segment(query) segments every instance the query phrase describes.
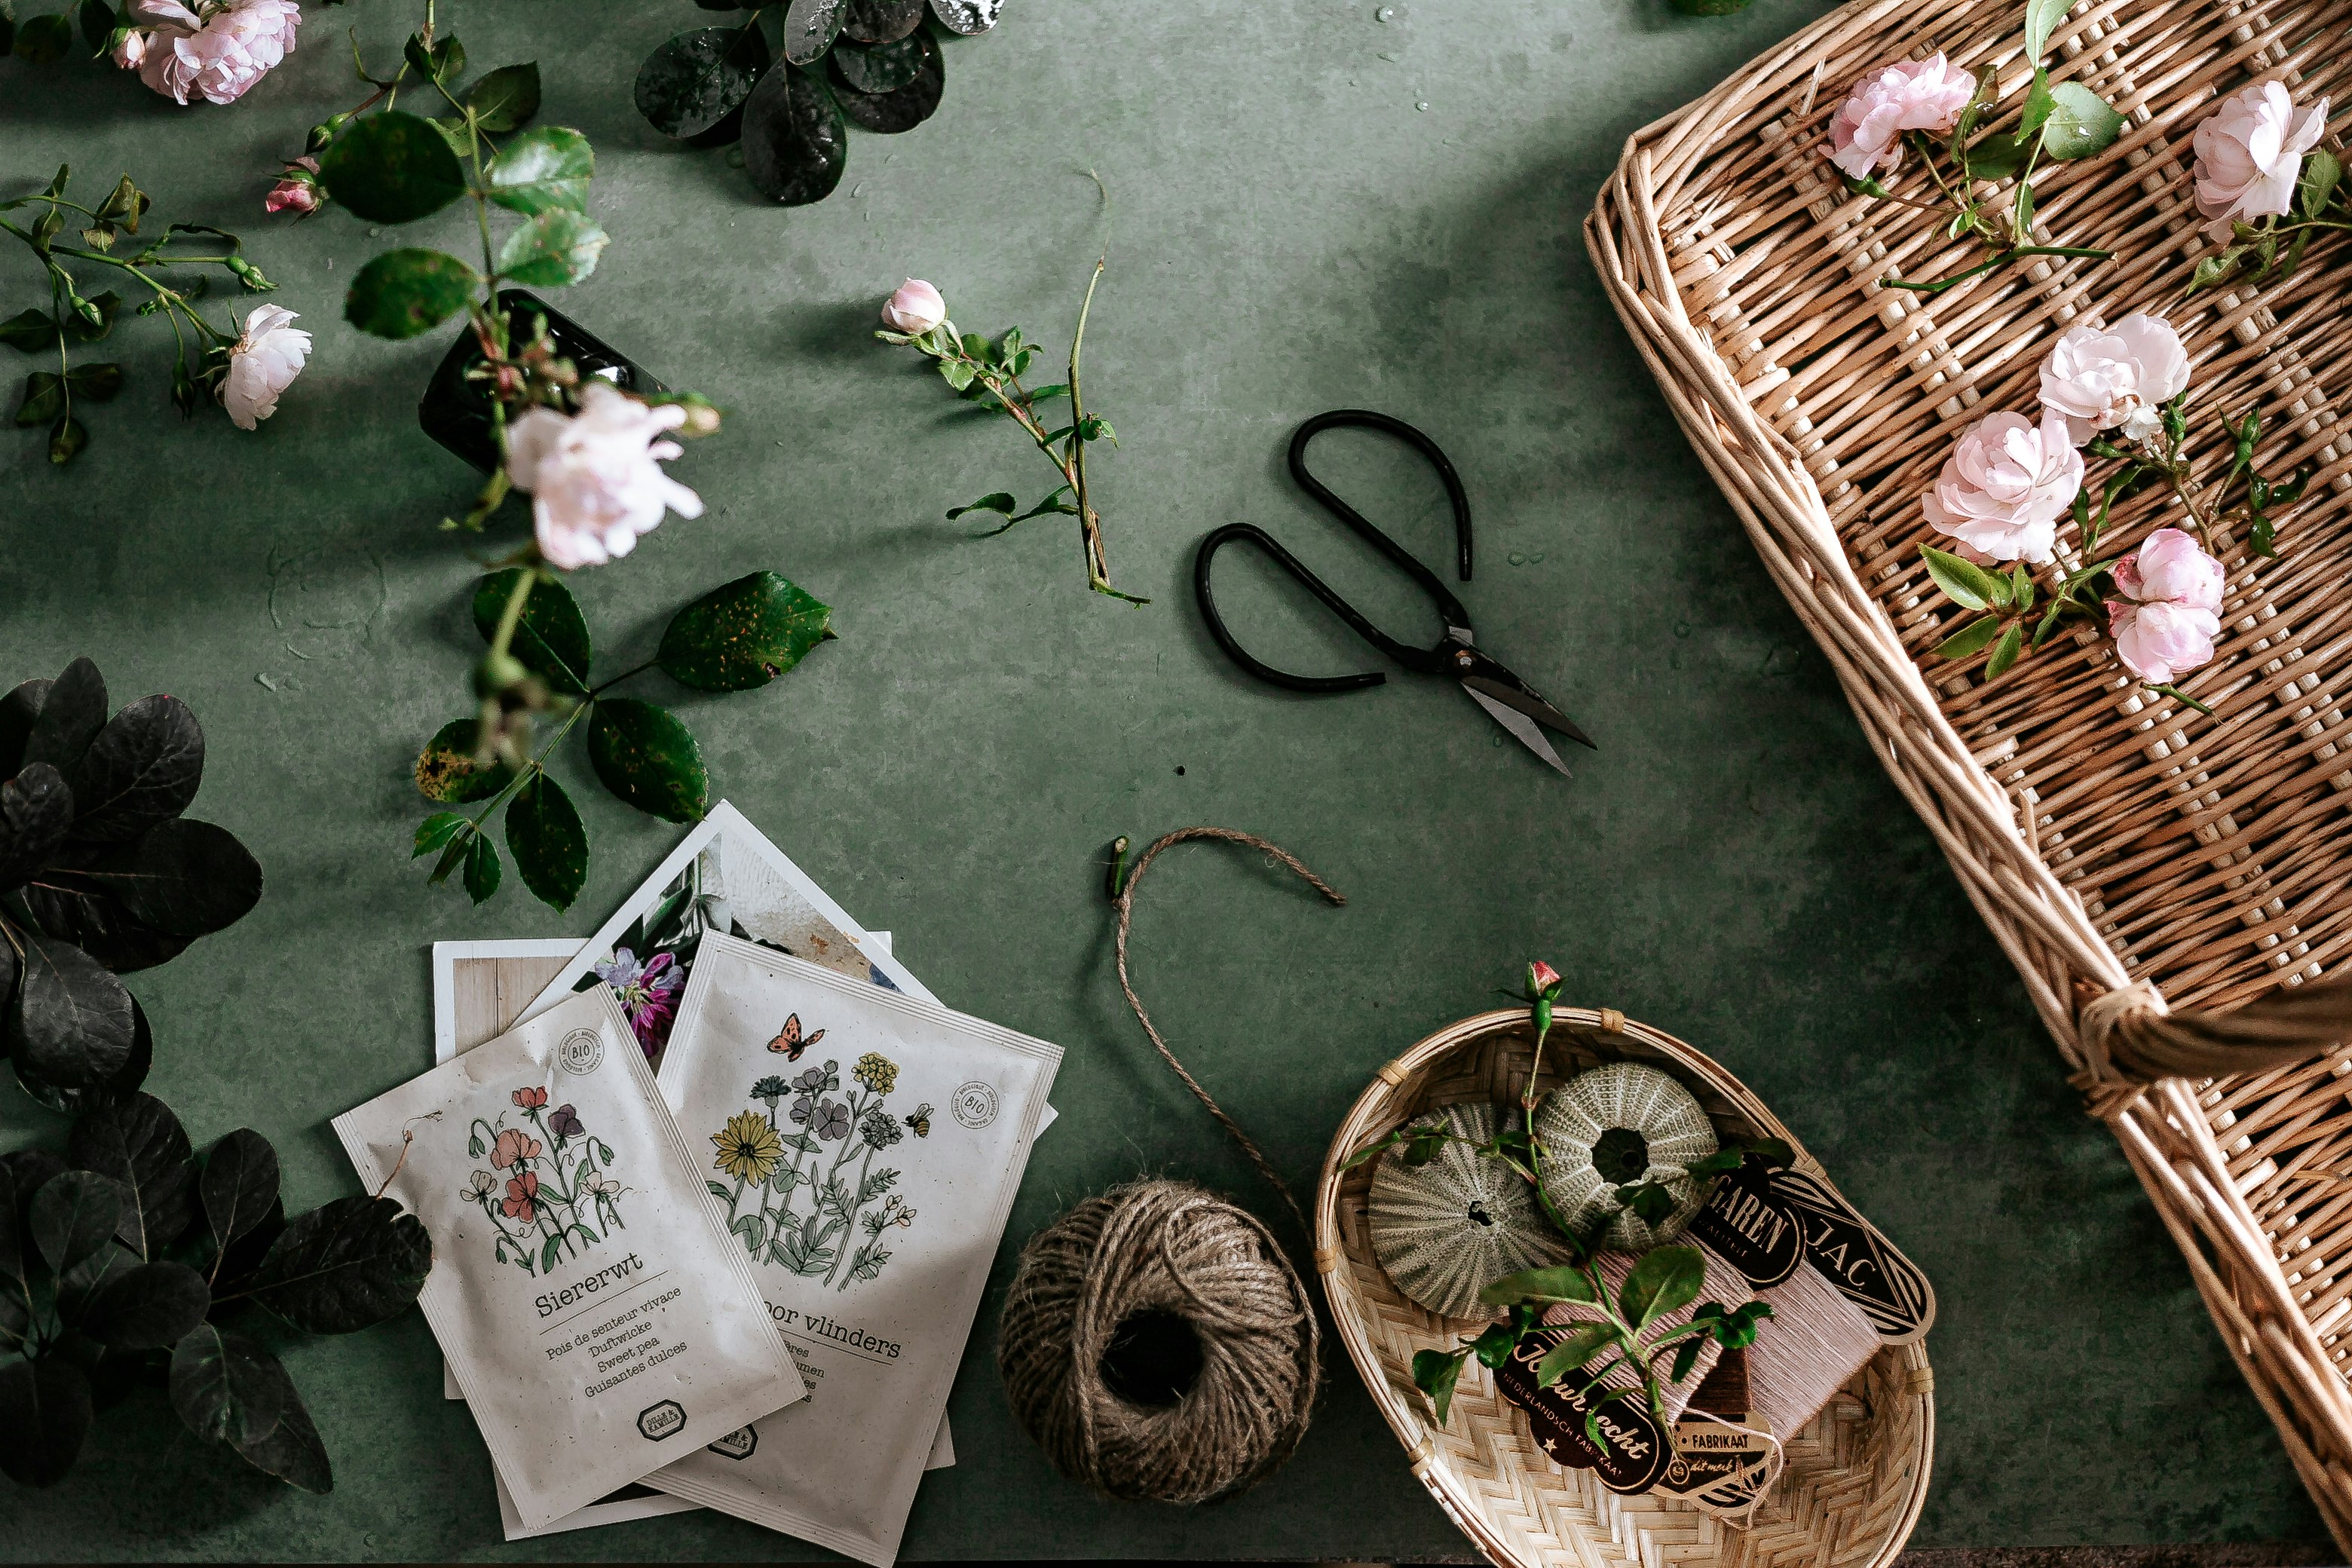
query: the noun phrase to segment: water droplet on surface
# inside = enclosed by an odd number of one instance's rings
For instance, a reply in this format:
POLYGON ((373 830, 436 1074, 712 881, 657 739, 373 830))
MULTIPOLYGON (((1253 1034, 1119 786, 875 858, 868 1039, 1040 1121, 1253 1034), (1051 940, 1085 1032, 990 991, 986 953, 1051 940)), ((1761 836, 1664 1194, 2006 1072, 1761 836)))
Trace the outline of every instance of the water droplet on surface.
POLYGON ((1426 100, 1416 102, 1415 107, 1416 110, 1421 111, 1425 111, 1429 110, 1430 105, 1426 100))
POLYGON ((1395 62, 1399 60, 1400 57, 1393 53, 1382 52, 1378 55, 1379 58, 1384 61, 1395 62))
POLYGON ((850 193, 853 199, 861 195, 864 188, 864 181, 854 185, 850 193))
POLYGON ((1673 630, 1674 636, 1678 638, 1686 638, 1691 635, 1692 626, 1686 621, 1678 620, 1674 624, 1673 630))
POLYGON ((380 237, 383 231, 381 227, 372 226, 367 231, 369 237, 380 237))
POLYGON ((1539 563, 1546 559, 1546 552, 1538 552, 1531 554, 1529 558, 1531 562, 1539 563))
POLYGON ((1374 21, 1384 24, 1391 20, 1395 15, 1394 7, 1383 5, 1374 11, 1374 21))
POLYGON ((1521 552, 1512 552, 1507 558, 1510 564, 1520 565, 1527 563, 1528 557, 1521 552))

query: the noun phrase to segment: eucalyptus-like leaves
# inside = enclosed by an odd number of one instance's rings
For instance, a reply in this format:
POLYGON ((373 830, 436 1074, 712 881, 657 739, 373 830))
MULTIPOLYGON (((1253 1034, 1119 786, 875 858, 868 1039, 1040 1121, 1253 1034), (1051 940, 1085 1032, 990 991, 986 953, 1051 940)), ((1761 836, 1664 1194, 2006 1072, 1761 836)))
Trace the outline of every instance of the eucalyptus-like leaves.
POLYGON ((47 459, 56 466, 68 462, 87 447, 90 435, 76 410, 112 400, 128 379, 119 362, 73 362, 73 351, 109 337, 127 302, 136 316, 162 315, 172 327, 177 348, 169 396, 184 416, 213 401, 240 336, 234 316, 226 327, 215 325, 198 307, 217 268, 246 292, 268 292, 276 286, 242 254, 242 241, 232 233, 204 226, 173 223, 139 241, 152 200, 126 173, 94 207, 69 196, 70 165, 66 165, 39 191, 0 202, 0 214, 26 213, 22 220, 0 216, 0 231, 21 242, 44 272, 48 301, 0 320, 0 343, 56 365, 28 373, 13 417, 16 426, 46 428, 47 459), (131 299, 85 281, 100 276, 131 291, 131 299))
POLYGON ((591 771, 607 792, 640 812, 671 821, 697 821, 708 807, 710 783, 700 747, 690 729, 671 710, 637 698, 613 695, 613 688, 655 668, 689 689, 718 693, 754 689, 791 669, 819 643, 833 637, 829 607, 774 572, 758 572, 712 590, 673 614, 653 658, 599 680, 587 618, 560 576, 514 566, 481 578, 471 599, 474 625, 494 649, 503 634, 507 652, 494 653, 483 676, 483 709, 443 726, 420 752, 414 772, 417 789, 429 801, 479 809, 435 812, 415 830, 412 857, 436 856, 429 880, 437 885, 457 875, 475 904, 494 897, 502 880, 502 860, 490 834, 491 819, 503 810, 506 846, 528 890, 556 910, 568 909, 584 885, 589 861, 588 837, 578 809, 546 764, 583 723, 591 771), (551 737, 539 741, 535 716, 556 725, 551 737))
POLYGON ((0 997, 6 1005, 0 1037, 26 1091, 54 1110, 73 1113, 122 1100, 138 1089, 152 1065, 152 1042, 144 1015, 117 975, 165 963, 199 937, 223 929, 249 912, 261 893, 261 869, 228 831, 183 816, 199 790, 205 758, 204 735, 193 713, 176 697, 151 695, 110 716, 106 684, 94 664, 81 658, 55 680, 29 679, 0 698, 0 997))
POLYGON ((266 1137, 247 1128, 227 1133, 199 1158, 175 1115, 155 1098, 136 1092, 85 1110, 60 1153, 37 1147, 0 1156, 0 1472, 25 1486, 54 1485, 75 1467, 97 1414, 143 1384, 161 1385, 187 1431, 265 1472, 314 1493, 331 1489, 331 1458, 285 1366, 251 1331, 255 1306, 283 1328, 308 1334, 352 1332, 393 1317, 413 1303, 431 1266, 431 1243, 420 1222, 392 1200, 352 1195, 289 1219, 280 1197, 278 1159, 266 1137))

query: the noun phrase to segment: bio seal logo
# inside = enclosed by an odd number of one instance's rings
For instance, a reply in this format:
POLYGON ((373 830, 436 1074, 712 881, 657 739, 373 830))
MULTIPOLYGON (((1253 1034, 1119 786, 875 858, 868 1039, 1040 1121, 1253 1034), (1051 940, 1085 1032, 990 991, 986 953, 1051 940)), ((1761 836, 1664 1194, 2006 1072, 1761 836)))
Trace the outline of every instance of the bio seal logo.
POLYGON ((557 1064, 565 1071, 575 1076, 583 1076, 594 1072, 601 1064, 604 1048, 602 1036, 596 1031, 583 1028, 572 1031, 562 1039, 555 1053, 557 1064))
POLYGON ((688 1417, 676 1400, 663 1400, 641 1412, 636 1420, 637 1426, 643 1436, 651 1440, 659 1441, 676 1434, 685 1427, 688 1417))
POLYGON ((951 1112, 958 1122, 968 1129, 980 1130, 991 1125, 998 1115, 999 1102, 995 1089, 984 1082, 974 1080, 962 1083, 954 1090, 950 1102, 951 1112))

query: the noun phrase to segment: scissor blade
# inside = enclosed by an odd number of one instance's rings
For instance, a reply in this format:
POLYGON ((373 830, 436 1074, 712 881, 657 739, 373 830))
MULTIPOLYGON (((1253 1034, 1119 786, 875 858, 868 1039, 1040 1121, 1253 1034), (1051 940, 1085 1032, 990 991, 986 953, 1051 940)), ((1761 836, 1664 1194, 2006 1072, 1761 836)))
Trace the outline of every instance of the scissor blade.
POLYGON ((1486 695, 1591 749, 1597 750, 1597 744, 1553 705, 1524 686, 1483 675, 1465 676, 1462 684, 1475 695, 1486 695))
POLYGON ((1499 723, 1521 742, 1529 751, 1567 777, 1573 776, 1535 721, 1465 680, 1463 689, 1499 723))

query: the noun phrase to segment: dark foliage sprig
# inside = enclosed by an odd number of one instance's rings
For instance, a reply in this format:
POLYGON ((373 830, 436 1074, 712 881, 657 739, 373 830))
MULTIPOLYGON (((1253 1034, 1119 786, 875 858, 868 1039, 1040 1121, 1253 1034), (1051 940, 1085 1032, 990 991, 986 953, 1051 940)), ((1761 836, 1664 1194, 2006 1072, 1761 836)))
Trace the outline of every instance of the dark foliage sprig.
POLYGON ((502 879, 501 861, 488 831, 491 818, 504 809, 506 843, 527 889, 558 910, 568 908, 584 885, 590 848, 578 811, 546 763, 583 722, 591 768, 606 790, 637 810, 673 822, 699 820, 709 805, 709 775, 691 729, 665 707, 610 692, 618 685, 656 667, 684 686, 705 691, 738 691, 762 686, 794 667, 816 644, 833 637, 829 607, 776 573, 759 572, 716 588, 674 614, 653 658, 601 679, 593 678, 593 643, 585 616, 560 575, 519 565, 482 577, 472 598, 472 620, 492 647, 478 682, 483 711, 446 723, 425 746, 415 765, 417 788, 429 800, 448 805, 483 804, 472 814, 444 810, 426 818, 415 834, 413 856, 437 855, 429 880, 437 886, 457 873, 476 905, 494 896, 502 879), (557 725, 543 743, 537 737, 534 714, 557 725))
POLYGON ((134 1091, 88 1110, 74 1124, 62 1154, 38 1147, 0 1156, 0 1472, 29 1487, 55 1485, 80 1457, 96 1415, 142 1386, 162 1388, 186 1430, 261 1470, 314 1493, 332 1489, 331 1458, 286 1368, 259 1335, 352 1332, 384 1321, 414 1302, 433 1260, 430 1240, 418 1220, 389 1198, 352 1195, 289 1219, 279 1192, 278 1160, 268 1139, 247 1128, 226 1133, 198 1159, 178 1119, 160 1100, 134 1091))
POLYGON ((198 937, 231 925, 255 906, 262 887, 261 868, 227 830, 182 816, 199 791, 205 757, 204 734, 188 707, 167 694, 144 698, 109 718, 107 689, 94 663, 80 658, 55 680, 26 680, 0 701, 0 994, 6 1002, 4 1040, 20 1084, 42 1103, 69 1114, 136 1090, 152 1058, 145 1016, 117 975, 164 963, 198 937))
POLYGON ((0 213, 35 209, 24 223, 0 217, 0 230, 24 244, 45 271, 50 298, 47 309, 28 308, 0 322, 0 341, 26 353, 56 357, 57 370, 29 373, 14 418, 17 426, 47 426, 47 456, 52 464, 68 463, 88 445, 89 432, 76 414, 76 405, 110 402, 125 384, 124 368, 117 363, 70 363, 70 349, 108 337, 125 301, 112 288, 87 295, 80 277, 104 275, 134 289, 136 315, 162 314, 172 326, 178 347, 170 396, 184 416, 192 416, 226 374, 240 331, 214 325, 196 306, 217 267, 247 291, 266 293, 276 286, 242 255, 242 240, 220 228, 173 223, 142 245, 117 250, 126 238, 136 239, 152 201, 125 173, 95 208, 68 199, 69 166, 61 166, 44 190, 0 203, 0 213))

